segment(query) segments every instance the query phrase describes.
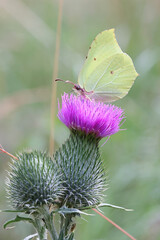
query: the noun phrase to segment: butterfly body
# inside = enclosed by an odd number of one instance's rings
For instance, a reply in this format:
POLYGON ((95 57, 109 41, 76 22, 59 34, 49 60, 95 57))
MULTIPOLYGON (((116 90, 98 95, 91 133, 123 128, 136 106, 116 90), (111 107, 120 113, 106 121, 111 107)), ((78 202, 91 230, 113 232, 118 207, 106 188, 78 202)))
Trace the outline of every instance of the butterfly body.
POLYGON ((80 95, 86 97, 84 96, 88 97, 86 96, 91 96, 93 93, 93 91, 88 92, 83 88, 79 86, 81 85, 77 84, 74 84, 74 85, 73 89, 76 94, 77 92, 77 95, 80 95))
POLYGON ((72 88, 75 93, 80 96, 86 97, 89 98, 86 96, 90 96, 89 99, 93 93, 93 91, 88 92, 78 84, 76 84, 68 80, 67 81, 57 78, 59 79, 54 80, 57 81, 61 81, 65 83, 68 83, 73 85, 73 88, 72 88))

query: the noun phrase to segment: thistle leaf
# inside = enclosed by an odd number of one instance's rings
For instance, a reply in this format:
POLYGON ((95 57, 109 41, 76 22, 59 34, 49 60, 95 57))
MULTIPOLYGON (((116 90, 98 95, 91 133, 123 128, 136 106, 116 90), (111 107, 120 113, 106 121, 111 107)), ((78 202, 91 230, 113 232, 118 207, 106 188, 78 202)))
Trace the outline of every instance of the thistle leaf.
POLYGON ((122 210, 127 211, 135 211, 133 209, 129 209, 119 206, 106 203, 102 203, 97 206, 98 208, 101 207, 109 207, 122 210))
POLYGON ((34 222, 32 218, 24 217, 20 217, 18 214, 15 218, 10 220, 5 223, 3 227, 4 227, 5 230, 6 228, 9 224, 18 222, 22 221, 26 221, 30 223, 34 224, 34 222))
POLYGON ((63 215, 68 214, 73 214, 73 213, 78 215, 82 214, 87 215, 91 215, 93 214, 88 214, 84 212, 79 210, 80 209, 72 208, 63 207, 61 208, 57 211, 57 212, 63 215))
POLYGON ((7 212, 20 213, 25 213, 25 210, 13 210, 7 209, 5 210, 0 210, 0 214, 2 212, 7 212))
POLYGON ((38 234, 36 233, 31 235, 30 235, 23 239, 25 240, 29 240, 33 238, 34 237, 38 236, 38 234))

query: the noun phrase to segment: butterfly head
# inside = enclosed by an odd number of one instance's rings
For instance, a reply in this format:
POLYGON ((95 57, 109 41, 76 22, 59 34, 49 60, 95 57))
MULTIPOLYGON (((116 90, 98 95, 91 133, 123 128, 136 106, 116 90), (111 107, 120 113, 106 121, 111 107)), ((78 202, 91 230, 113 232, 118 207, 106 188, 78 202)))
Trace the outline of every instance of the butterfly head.
POLYGON ((81 88, 79 84, 76 84, 70 81, 69 80, 65 81, 61 79, 57 79, 54 81, 61 81, 65 83, 68 83, 73 85, 73 89, 76 93, 80 95, 84 95, 85 93, 85 89, 81 88))
POLYGON ((73 90, 79 95, 81 95, 85 96, 86 94, 85 95, 86 91, 82 88, 79 86, 81 85, 75 84, 74 84, 73 90))
POLYGON ((94 94, 93 93, 93 91, 89 92, 88 92, 78 84, 76 84, 70 81, 69 80, 65 81, 61 79, 57 79, 54 81, 61 81, 65 83, 68 83, 73 85, 73 91, 78 95, 80 95, 86 97, 88 95, 94 94))

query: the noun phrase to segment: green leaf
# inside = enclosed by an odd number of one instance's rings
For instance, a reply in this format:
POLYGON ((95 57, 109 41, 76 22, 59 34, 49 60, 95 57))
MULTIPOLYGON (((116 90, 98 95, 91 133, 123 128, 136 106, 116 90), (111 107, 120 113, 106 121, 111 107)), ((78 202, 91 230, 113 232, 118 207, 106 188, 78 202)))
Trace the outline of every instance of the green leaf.
POLYGON ((23 221, 28 221, 30 223, 34 224, 34 221, 30 218, 25 217, 21 217, 17 215, 15 218, 8 221, 4 224, 4 229, 6 229, 6 228, 9 224, 18 222, 23 221))
POLYGON ((23 212, 27 212, 24 210, 15 210, 7 209, 5 210, 0 210, 0 212, 9 212, 18 213, 21 212, 19 213, 23 212))
POLYGON ((38 236, 38 234, 36 233, 31 235, 30 235, 23 239, 25 240, 29 240, 33 238, 34 237, 38 236))
POLYGON ((63 207, 59 209, 58 210, 57 212, 63 215, 68 214, 73 214, 74 213, 78 215, 82 214, 86 215, 90 215, 92 214, 88 214, 75 208, 71 208, 63 207))
POLYGON ((119 206, 106 203, 102 203, 98 205, 94 205, 80 208, 82 210, 87 210, 95 208, 105 207, 109 207, 122 210, 127 211, 135 211, 133 209, 129 209, 119 206))
POLYGON ((109 207, 123 210, 128 211, 135 211, 132 209, 127 209, 123 207, 115 205, 104 203, 102 203, 97 206, 98 208, 101 207, 109 207))

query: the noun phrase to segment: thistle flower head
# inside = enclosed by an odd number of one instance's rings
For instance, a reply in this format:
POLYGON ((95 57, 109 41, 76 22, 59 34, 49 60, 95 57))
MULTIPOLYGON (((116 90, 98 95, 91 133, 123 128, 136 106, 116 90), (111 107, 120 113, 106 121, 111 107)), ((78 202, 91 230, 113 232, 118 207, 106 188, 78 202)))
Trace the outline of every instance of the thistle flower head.
POLYGON ((66 142, 62 146, 59 150, 56 151, 54 158, 61 172, 63 185, 65 190, 63 195, 61 199, 62 204, 66 204, 67 207, 72 207, 80 209, 84 207, 88 207, 92 206, 97 205, 102 201, 104 194, 103 194, 106 187, 106 180, 104 175, 104 171, 102 163, 99 152, 98 144, 94 136, 90 135, 85 136, 79 132, 75 132, 70 134, 70 136, 66 142))
POLYGON ((59 118, 69 129, 74 130, 78 130, 86 133, 87 134, 92 134, 96 136, 97 138, 101 138, 112 135, 120 130, 120 125, 121 121, 124 117, 122 109, 117 107, 113 105, 107 105, 101 102, 97 102, 93 100, 87 99, 81 96, 75 96, 72 94, 69 96, 68 94, 64 94, 62 97, 62 107, 59 106, 59 110, 58 115, 59 118))
POLYGON ((13 160, 11 167, 11 172, 9 172, 8 185, 8 191, 10 200, 14 208, 18 209, 27 210, 41 206, 44 204, 48 204, 48 205, 52 204, 57 201, 60 196, 61 196, 62 188, 59 174, 56 170, 55 166, 51 158, 45 153, 34 151, 35 152, 27 153, 25 152, 18 155, 18 160, 13 160))

